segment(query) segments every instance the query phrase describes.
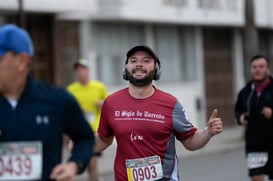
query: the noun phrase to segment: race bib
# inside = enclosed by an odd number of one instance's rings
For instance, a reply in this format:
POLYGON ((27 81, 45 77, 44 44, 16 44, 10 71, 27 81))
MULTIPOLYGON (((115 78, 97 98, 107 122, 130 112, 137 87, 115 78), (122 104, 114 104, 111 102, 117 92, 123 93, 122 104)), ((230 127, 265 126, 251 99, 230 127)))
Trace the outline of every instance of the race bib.
POLYGON ((247 165, 249 169, 257 168, 265 166, 268 160, 268 153, 266 152, 257 152, 253 153, 248 153, 247 156, 247 165))
POLYGON ((15 180, 37 180, 41 179, 42 171, 42 143, 40 142, 6 142, 4 143, 0 143, 0 181, 15 180))
POLYGON ((152 157, 148 157, 135 159, 126 160, 126 165, 128 181, 152 181, 157 180, 163 178, 163 173, 161 161, 159 156, 150 156, 152 157))

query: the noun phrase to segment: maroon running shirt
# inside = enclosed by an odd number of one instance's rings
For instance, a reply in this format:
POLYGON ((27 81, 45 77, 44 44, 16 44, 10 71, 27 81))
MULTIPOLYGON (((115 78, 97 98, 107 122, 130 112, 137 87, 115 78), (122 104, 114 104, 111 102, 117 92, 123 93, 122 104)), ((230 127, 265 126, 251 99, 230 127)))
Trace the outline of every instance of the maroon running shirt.
MULTIPOLYGON (((190 123, 182 106, 175 97, 169 94, 155 88, 155 92, 151 97, 144 99, 136 99, 129 95, 128 88, 125 88, 110 95, 105 101, 102 108, 100 123, 98 131, 99 136, 104 137, 110 137, 114 135, 117 142, 117 151, 114 166, 115 180, 120 181, 124 181, 128 180, 128 177, 126 169, 126 160, 133 159, 139 159, 158 155, 161 161, 164 179, 173 180, 178 180, 178 164, 175 149, 175 137, 179 140, 184 140, 193 135, 197 129, 190 123)), ((145 163, 143 167, 132 173, 131 177, 142 180, 144 176, 149 177, 145 180, 150 180, 154 173, 152 167, 148 169, 145 168, 145 163)), ((139 165, 140 161, 136 163, 133 164, 139 165)))

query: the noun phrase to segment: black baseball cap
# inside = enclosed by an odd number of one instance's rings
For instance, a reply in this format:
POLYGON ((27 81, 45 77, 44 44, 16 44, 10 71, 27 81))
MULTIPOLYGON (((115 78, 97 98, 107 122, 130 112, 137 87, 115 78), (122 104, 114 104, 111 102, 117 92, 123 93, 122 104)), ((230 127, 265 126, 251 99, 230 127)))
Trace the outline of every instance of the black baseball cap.
POLYGON ((132 48, 128 51, 126 55, 127 55, 127 58, 125 64, 129 63, 128 62, 128 59, 137 51, 143 51, 151 55, 152 57, 155 61, 157 63, 160 65, 160 63, 159 59, 152 49, 150 47, 143 45, 139 45, 137 46, 136 46, 132 48))

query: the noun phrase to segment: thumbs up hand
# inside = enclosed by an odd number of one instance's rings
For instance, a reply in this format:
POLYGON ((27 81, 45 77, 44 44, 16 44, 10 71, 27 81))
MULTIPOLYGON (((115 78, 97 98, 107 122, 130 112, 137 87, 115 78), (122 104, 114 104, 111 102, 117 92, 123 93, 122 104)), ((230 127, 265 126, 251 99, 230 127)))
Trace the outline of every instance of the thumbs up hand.
POLYGON ((223 126, 222 126, 223 124, 221 118, 217 117, 218 115, 218 110, 216 109, 214 109, 208 121, 207 126, 208 135, 211 136, 213 136, 222 132, 223 130, 223 126))

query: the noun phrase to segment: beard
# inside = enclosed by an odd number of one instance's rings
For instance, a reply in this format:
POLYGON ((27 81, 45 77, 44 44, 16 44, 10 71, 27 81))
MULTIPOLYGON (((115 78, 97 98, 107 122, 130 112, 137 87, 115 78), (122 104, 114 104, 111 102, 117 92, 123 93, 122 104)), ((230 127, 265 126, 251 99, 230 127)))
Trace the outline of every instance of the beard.
MULTIPOLYGON (((145 77, 141 78, 136 78, 132 76, 134 75, 126 70, 127 75, 128 79, 128 81, 132 84, 137 87, 143 87, 148 85, 151 84, 155 75, 155 68, 154 70, 148 73, 145 77)), ((136 69, 134 70, 132 71, 134 72, 138 70, 140 70, 140 69, 136 69)), ((141 69, 142 70, 140 71, 147 72, 145 71, 141 69)))

